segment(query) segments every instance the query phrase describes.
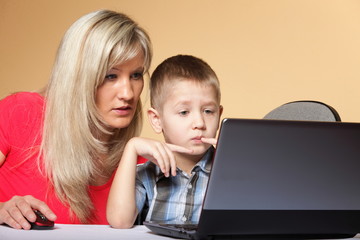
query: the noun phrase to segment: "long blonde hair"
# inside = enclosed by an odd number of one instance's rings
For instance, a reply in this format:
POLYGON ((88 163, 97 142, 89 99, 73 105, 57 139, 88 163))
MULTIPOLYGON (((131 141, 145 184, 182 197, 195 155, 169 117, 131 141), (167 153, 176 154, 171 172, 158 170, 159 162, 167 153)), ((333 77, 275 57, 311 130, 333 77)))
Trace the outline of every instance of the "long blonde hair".
POLYGON ((94 176, 102 176, 109 178, 117 166, 123 152, 126 142, 132 137, 139 135, 142 124, 142 116, 141 101, 139 101, 134 119, 128 127, 110 132, 106 129, 106 123, 102 121, 98 113, 95 101, 96 90, 103 83, 107 71, 115 65, 137 56, 141 51, 144 55, 144 73, 147 73, 151 63, 152 53, 150 40, 146 32, 131 19, 123 14, 107 10, 101 10, 83 16, 72 25, 65 34, 59 47, 51 77, 46 89, 45 96, 46 102, 43 132, 40 154, 46 174, 57 196, 66 206, 70 207, 70 213, 75 215, 83 223, 91 223, 95 218, 93 206, 88 190, 89 186, 94 180, 94 176), (105 134, 111 134, 110 142, 102 142, 99 136, 105 134), (108 156, 105 160, 99 161, 102 155, 108 156))

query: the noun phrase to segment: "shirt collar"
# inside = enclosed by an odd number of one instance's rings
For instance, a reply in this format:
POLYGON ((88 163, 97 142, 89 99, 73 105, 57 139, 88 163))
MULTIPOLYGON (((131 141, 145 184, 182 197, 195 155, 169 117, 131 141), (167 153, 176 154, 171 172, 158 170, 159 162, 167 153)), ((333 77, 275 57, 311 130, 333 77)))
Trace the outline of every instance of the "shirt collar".
POLYGON ((203 171, 206 173, 210 173, 213 159, 214 151, 215 153, 215 149, 212 145, 207 151, 199 162, 194 166, 193 170, 198 166, 203 171))

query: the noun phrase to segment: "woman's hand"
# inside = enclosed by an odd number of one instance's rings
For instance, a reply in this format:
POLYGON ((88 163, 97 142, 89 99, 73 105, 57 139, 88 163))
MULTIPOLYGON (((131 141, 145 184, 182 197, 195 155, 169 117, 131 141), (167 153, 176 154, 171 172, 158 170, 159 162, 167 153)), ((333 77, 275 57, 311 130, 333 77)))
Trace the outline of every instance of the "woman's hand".
POLYGON ((0 203, 0 224, 6 224, 16 229, 23 229, 27 230, 31 228, 31 226, 28 221, 33 222, 36 220, 36 216, 34 212, 34 208, 38 210, 46 216, 50 221, 55 221, 57 217, 56 216, 45 203, 29 195, 27 196, 13 196, 10 200, 6 202, 0 203))
POLYGON ((145 138, 135 137, 129 141, 130 146, 134 149, 137 154, 155 163, 159 167, 166 177, 169 177, 171 171, 171 175, 176 176, 176 164, 175 157, 173 152, 185 153, 190 154, 194 151, 189 149, 179 146, 158 141, 150 139, 145 138))

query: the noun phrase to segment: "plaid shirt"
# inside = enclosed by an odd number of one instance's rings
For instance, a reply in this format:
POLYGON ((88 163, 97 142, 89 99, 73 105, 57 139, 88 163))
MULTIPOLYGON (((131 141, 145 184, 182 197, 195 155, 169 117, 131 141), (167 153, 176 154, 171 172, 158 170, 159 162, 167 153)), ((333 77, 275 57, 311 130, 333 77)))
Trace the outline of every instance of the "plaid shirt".
POLYGON ((177 169, 177 176, 165 177, 164 175, 156 165, 150 161, 142 165, 138 166, 136 184, 136 202, 138 211, 141 212, 144 206, 149 208, 146 220, 151 221, 166 221, 187 222, 189 221, 198 222, 207 185, 208 181, 214 152, 214 148, 210 147, 203 157, 193 168, 190 176, 185 172, 180 169, 177 169))

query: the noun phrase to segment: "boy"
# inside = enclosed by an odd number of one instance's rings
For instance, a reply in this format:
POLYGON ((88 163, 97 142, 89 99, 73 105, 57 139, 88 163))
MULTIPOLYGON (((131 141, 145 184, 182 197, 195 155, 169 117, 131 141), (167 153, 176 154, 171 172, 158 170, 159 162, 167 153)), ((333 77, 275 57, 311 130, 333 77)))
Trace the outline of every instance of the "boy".
POLYGON ((207 63, 195 57, 186 55, 178 55, 167 59, 156 68, 151 78, 150 84, 151 100, 151 107, 148 111, 148 116, 155 133, 163 133, 165 143, 143 138, 132 138, 126 146, 110 191, 107 208, 107 218, 111 226, 118 228, 127 228, 132 226, 137 215, 147 205, 149 209, 145 220, 158 221, 198 221, 210 171, 212 158, 214 151, 212 144, 216 143, 215 137, 219 126, 220 119, 223 109, 220 103, 220 91, 219 82, 215 73, 207 63), (136 169, 136 160, 139 155, 150 160, 136 169))

